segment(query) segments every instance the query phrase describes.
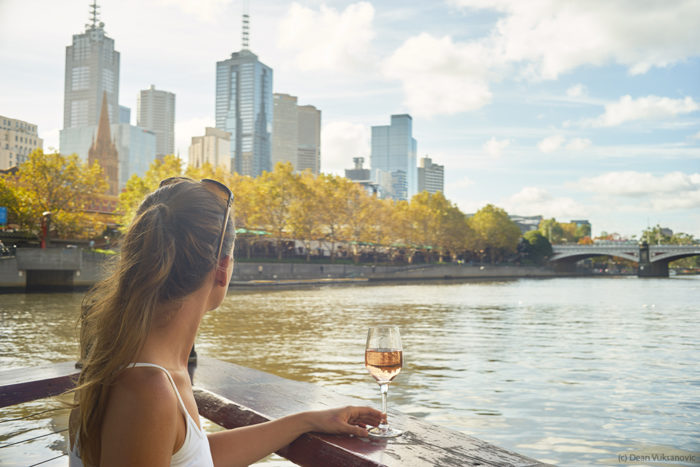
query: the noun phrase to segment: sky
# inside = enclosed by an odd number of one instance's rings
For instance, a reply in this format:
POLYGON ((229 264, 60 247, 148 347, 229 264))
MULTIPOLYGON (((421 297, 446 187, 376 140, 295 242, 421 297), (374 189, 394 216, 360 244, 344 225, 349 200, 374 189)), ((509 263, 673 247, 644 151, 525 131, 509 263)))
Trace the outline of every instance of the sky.
MULTIPOLYGON (((388 125, 392 114, 410 113, 419 156, 445 166, 445 196, 469 214, 490 203, 517 215, 540 215, 562 221, 589 219, 595 236, 603 232, 636 235, 656 224, 700 237, 700 2, 696 0, 469 0, 296 1, 250 0, 250 49, 274 71, 273 91, 298 96, 300 105, 314 105, 322 111, 322 171, 341 175, 357 155, 369 162, 371 125, 388 125)), ((242 0, 100 0, 100 18, 121 55, 119 103, 132 109, 132 124, 136 123, 136 95, 151 86, 176 93, 176 151, 186 160, 190 139, 214 124, 215 64, 241 48, 242 0)), ((0 115, 36 123, 46 150, 57 147, 62 124, 65 48, 89 21, 89 0, 0 0, 0 115)))

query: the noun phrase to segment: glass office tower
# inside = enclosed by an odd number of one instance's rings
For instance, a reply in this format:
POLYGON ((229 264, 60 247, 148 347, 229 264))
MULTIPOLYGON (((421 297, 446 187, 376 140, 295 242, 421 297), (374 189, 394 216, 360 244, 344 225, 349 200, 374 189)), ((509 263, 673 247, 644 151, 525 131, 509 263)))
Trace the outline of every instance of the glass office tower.
POLYGON ((412 118, 409 114, 391 115, 391 124, 387 126, 372 126, 371 131, 371 146, 370 163, 373 180, 382 184, 387 194, 395 200, 407 200, 417 193, 417 142, 412 136, 412 118), (391 182, 382 181, 389 175, 391 182))
POLYGON ((233 53, 229 59, 217 62, 216 73, 216 128, 231 133, 231 167, 238 173, 255 177, 266 171, 271 170, 271 137, 273 117, 273 95, 272 91, 273 77, 273 70, 259 61, 257 56, 248 50, 244 49, 239 52, 233 53))

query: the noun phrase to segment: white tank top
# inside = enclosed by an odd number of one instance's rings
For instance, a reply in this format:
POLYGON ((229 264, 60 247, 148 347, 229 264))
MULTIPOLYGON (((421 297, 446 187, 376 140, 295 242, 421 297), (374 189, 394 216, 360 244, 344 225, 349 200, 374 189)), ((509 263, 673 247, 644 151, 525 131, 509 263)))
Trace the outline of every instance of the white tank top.
MULTIPOLYGON (((158 365, 150 363, 134 363, 128 367, 153 367, 162 370, 167 376, 177 395, 180 407, 186 419, 186 436, 183 444, 177 452, 172 455, 170 466, 175 467, 214 467, 213 461, 208 440, 206 435, 191 416, 187 410, 171 375, 166 369, 158 365)), ((79 456, 79 449, 78 442, 76 439, 69 455, 69 467, 84 467, 79 456)))

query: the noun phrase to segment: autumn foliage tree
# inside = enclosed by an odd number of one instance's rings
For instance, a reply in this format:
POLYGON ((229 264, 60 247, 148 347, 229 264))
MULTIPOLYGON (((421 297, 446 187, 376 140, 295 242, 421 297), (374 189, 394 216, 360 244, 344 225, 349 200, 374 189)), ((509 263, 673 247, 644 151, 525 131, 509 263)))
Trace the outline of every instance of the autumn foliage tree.
POLYGON ((501 208, 488 204, 477 212, 474 216, 470 218, 468 223, 474 233, 474 237, 473 244, 476 250, 489 256, 492 263, 493 263, 515 253, 521 235, 519 227, 509 218, 507 213, 501 208))
POLYGON ((442 193, 418 193, 409 202, 380 199, 346 178, 330 174, 314 175, 307 171, 299 173, 289 164, 278 163, 273 170, 255 178, 215 170, 206 165, 197 169, 185 168, 179 159, 169 156, 160 161, 154 162, 144 177, 132 177, 120 198, 120 206, 125 213, 124 224, 128 223, 140 200, 164 178, 183 175, 196 179, 211 178, 221 181, 231 187, 235 197, 233 212, 236 226, 243 237, 247 258, 258 241, 275 247, 277 259, 285 256, 284 246, 293 241, 304 242, 307 262, 311 257, 311 242, 318 242, 329 251, 333 262, 341 252, 357 262, 362 255, 375 261, 381 256, 390 259, 401 257, 410 262, 419 254, 428 262, 479 256, 484 252, 494 261, 506 259, 514 255, 520 236, 519 229, 502 209, 489 205, 478 212, 470 219, 442 193), (338 249, 342 243, 343 252, 338 249))
POLYGON ((104 194, 107 189, 107 183, 99 164, 89 165, 81 161, 77 155, 64 156, 57 152, 45 153, 40 148, 29 154, 27 161, 21 164, 16 173, 3 175, 0 185, 0 196, 7 204, 10 219, 22 229, 38 233, 40 229, 42 214, 46 212, 51 213, 51 226, 56 235, 62 238, 87 238, 101 233, 104 227, 94 210, 90 209, 95 197, 104 194))

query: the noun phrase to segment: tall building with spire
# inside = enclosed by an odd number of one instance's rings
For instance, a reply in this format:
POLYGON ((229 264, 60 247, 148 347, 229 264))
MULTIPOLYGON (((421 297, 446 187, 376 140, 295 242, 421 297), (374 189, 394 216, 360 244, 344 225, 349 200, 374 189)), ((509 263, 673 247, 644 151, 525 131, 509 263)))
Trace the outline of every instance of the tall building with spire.
POLYGON ((106 177, 109 186, 107 194, 115 196, 119 194, 119 157, 116 146, 111 138, 110 123, 108 112, 107 92, 104 92, 99 122, 97 130, 97 134, 88 152, 88 162, 91 166, 95 161, 101 166, 106 177))
POLYGON ((249 17, 246 10, 243 16, 242 50, 231 54, 230 58, 217 62, 216 67, 216 106, 215 110, 216 128, 231 133, 231 142, 230 153, 232 170, 241 174, 256 177, 264 171, 271 171, 271 138, 273 118, 273 72, 271 68, 259 61, 258 57, 249 50, 249 17))
POLYGON ((99 6, 95 0, 90 6, 90 20, 83 33, 72 35, 72 45, 66 47, 64 94, 64 129, 97 125, 100 116, 103 93, 107 95, 109 120, 114 123, 119 122, 119 87, 120 53, 115 50, 114 40, 106 35, 103 22, 99 20, 99 6))
POLYGON ((128 108, 119 105, 120 54, 114 49, 114 40, 107 36, 104 29, 104 23, 99 20, 99 5, 93 0, 90 6, 90 19, 84 32, 73 36, 72 45, 66 47, 64 97, 64 125, 60 133, 59 151, 65 155, 76 154, 84 161, 90 160, 89 152, 100 138, 98 134, 98 124, 103 128, 101 133, 106 134, 101 116, 104 112, 109 130, 108 139, 117 147, 118 157, 117 174, 115 177, 113 166, 102 166, 109 178, 110 190, 115 189, 111 184, 116 183, 117 191, 124 187, 129 177, 134 174, 143 176, 156 155, 156 136, 154 132, 129 124, 128 108))
POLYGON ((64 117, 63 128, 60 132, 59 150, 63 154, 78 154, 83 160, 87 159, 87 154, 94 138, 102 108, 101 104, 105 93, 107 97, 107 110, 110 122, 119 123, 119 94, 120 54, 115 49, 114 40, 106 35, 103 22, 99 18, 99 4, 94 0, 90 6, 90 17, 84 32, 72 36, 72 44, 66 47, 64 93, 64 117))

